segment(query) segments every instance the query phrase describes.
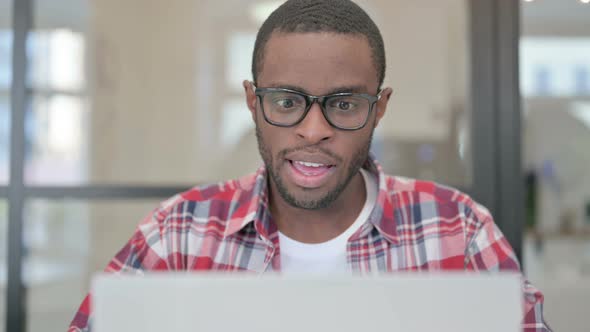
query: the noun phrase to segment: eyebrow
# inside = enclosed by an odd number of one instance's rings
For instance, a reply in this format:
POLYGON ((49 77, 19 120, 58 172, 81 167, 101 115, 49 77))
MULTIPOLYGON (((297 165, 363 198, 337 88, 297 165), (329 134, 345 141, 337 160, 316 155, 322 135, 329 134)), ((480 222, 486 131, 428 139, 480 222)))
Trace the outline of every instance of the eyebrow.
MULTIPOLYGON (((329 91, 324 95, 329 95, 341 93, 368 93, 367 87, 363 85, 353 85, 349 86, 344 86, 335 88, 329 91)), ((306 94, 311 95, 306 89, 295 85, 275 83, 270 83, 269 87, 277 88, 281 88, 293 90, 306 94)))

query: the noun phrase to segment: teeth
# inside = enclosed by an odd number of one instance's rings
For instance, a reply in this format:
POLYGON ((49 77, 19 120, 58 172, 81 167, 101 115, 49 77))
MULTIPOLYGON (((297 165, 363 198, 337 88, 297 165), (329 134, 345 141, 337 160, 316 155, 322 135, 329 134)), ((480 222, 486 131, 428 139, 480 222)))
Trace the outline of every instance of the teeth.
POLYGON ((294 161, 297 163, 307 167, 325 167, 326 165, 318 163, 307 162, 299 161, 294 161))

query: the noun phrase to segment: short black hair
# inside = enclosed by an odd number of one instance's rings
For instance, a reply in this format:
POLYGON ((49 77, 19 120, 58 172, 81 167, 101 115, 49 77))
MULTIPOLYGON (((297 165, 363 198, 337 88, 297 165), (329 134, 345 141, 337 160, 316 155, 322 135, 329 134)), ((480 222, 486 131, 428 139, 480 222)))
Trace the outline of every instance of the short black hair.
POLYGON ((266 20, 258 31, 254 47, 252 63, 252 73, 254 82, 257 83, 258 74, 262 64, 265 46, 273 32, 290 33, 325 32, 331 32, 341 34, 356 34, 366 37, 372 52, 372 59, 378 74, 379 88, 383 84, 386 64, 383 39, 377 26, 365 11, 352 1, 348 0, 288 0, 273 12, 266 20))

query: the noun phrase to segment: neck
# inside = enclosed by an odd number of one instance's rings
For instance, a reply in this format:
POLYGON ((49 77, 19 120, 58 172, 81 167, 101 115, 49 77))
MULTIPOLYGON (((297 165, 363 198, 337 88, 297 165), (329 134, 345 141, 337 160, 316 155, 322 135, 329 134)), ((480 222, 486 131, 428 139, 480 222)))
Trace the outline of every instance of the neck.
POLYGON ((297 241, 307 243, 321 243, 333 239, 350 227, 360 213, 366 200, 366 192, 364 180, 360 170, 352 179, 336 200, 327 207, 322 209, 310 210, 294 207, 285 201, 278 192, 273 181, 269 179, 270 205, 270 210, 278 230, 288 237, 297 241))

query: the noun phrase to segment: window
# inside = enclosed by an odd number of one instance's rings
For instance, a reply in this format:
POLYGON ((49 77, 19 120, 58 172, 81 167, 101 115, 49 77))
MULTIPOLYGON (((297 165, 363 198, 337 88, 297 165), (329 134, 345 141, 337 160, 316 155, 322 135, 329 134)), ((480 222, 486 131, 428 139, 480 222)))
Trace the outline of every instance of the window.
POLYGON ((521 41, 520 49, 521 75, 521 91, 525 97, 541 96, 566 97, 590 95, 590 54, 590 37, 572 37, 568 38, 550 37, 523 37, 521 41))

